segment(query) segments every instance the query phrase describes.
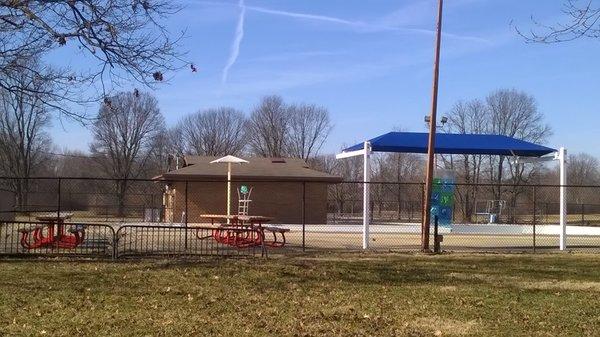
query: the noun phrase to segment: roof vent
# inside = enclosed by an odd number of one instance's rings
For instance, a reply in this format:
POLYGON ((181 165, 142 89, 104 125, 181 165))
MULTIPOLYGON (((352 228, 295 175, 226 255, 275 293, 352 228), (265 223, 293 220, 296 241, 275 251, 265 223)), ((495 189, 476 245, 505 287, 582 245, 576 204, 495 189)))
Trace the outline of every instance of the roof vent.
POLYGON ((272 163, 286 163, 285 159, 283 158, 274 158, 270 161, 272 161, 272 163))

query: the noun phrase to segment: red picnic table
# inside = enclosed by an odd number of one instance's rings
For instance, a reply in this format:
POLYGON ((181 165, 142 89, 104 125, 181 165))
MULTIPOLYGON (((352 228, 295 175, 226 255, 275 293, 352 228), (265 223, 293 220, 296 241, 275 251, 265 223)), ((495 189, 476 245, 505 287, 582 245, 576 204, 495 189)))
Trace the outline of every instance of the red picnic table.
POLYGON ((60 248, 73 249, 83 242, 85 234, 85 226, 77 226, 68 230, 71 234, 65 233, 65 220, 70 219, 73 213, 52 213, 37 215, 36 220, 40 222, 35 226, 30 228, 20 229, 21 237, 20 242, 23 247, 27 249, 33 249, 45 247, 54 248, 60 248))
POLYGON ((286 244, 285 234, 289 229, 272 226, 265 226, 264 223, 272 221, 272 217, 253 215, 231 215, 209 214, 200 215, 201 218, 210 220, 212 226, 218 225, 212 230, 212 235, 203 237, 199 236, 200 230, 197 230, 196 235, 198 239, 205 239, 211 237, 218 242, 232 246, 241 248, 257 246, 282 247, 286 244), (265 232, 271 233, 273 239, 266 238, 265 232))

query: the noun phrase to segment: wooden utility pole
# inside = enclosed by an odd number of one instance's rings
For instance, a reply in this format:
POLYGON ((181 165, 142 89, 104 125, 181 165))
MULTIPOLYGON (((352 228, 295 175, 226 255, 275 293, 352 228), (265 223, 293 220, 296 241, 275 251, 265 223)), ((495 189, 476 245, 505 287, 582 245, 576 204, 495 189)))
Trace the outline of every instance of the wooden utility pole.
POLYGON ((427 160, 425 187, 425 198, 423 208, 423 219, 421 235, 421 247, 422 251, 429 251, 430 221, 431 195, 434 168, 435 140, 437 117, 438 86, 439 78, 440 49, 441 45, 442 20, 443 0, 439 0, 438 5, 437 27, 436 32, 435 49, 434 68, 432 94, 432 99, 429 128, 427 160))

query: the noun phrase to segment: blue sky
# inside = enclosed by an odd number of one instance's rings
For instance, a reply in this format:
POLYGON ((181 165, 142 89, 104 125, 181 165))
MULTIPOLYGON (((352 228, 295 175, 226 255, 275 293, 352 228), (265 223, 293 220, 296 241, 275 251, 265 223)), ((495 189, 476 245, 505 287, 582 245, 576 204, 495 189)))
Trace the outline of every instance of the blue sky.
MULTIPOLYGON (((424 131, 423 116, 429 113, 430 103, 436 4, 434 0, 321 0, 289 1, 245 0, 243 22, 239 0, 218 1, 186 0, 182 11, 166 22, 172 31, 187 30, 182 47, 200 71, 193 73, 186 69, 174 74, 169 82, 155 91, 168 125, 173 125, 183 116, 201 109, 227 105, 248 112, 264 95, 279 94, 287 101, 316 103, 328 108, 335 126, 322 152, 335 152, 343 145, 358 142, 398 128, 414 131, 424 131)), ((553 23, 560 20, 560 1, 520 0, 446 0, 439 98, 439 114, 445 114, 458 99, 481 98, 498 88, 516 88, 534 95, 554 132, 548 144, 555 147, 565 146, 572 152, 587 152, 600 157, 597 139, 600 126, 598 97, 600 72, 600 41, 582 40, 562 44, 546 45, 525 44, 511 27, 511 22, 525 30, 531 27, 530 15, 543 22, 553 23)), ((91 136, 85 127, 63 120, 55 123, 53 135, 59 148, 87 150, 91 136)), ((93 113, 97 106, 86 108, 93 113)), ((70 59, 62 54, 61 60, 70 59)))

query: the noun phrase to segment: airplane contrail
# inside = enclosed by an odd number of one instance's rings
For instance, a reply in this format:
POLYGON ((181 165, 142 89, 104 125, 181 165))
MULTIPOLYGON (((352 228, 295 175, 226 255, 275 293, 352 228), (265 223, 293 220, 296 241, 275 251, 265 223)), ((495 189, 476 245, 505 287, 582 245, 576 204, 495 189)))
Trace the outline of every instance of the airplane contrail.
POLYGON ((230 68, 234 65, 239 55, 240 47, 244 34, 244 25, 246 8, 245 5, 244 0, 240 0, 237 7, 240 7, 240 13, 236 28, 234 40, 233 41, 231 47, 230 55, 222 73, 222 84, 226 84, 230 68))
MULTIPOLYGON (((379 31, 400 32, 404 32, 429 35, 433 35, 436 31, 427 29, 417 28, 400 27, 356 21, 348 20, 336 17, 303 13, 280 10, 276 10, 262 7, 251 6, 247 6, 247 9, 256 12, 267 14, 290 17, 292 18, 318 21, 334 23, 368 31, 379 31)), ((489 43, 489 41, 482 38, 462 35, 443 32, 443 35, 447 37, 462 40, 468 40, 483 43, 489 43)))
POLYGON ((280 10, 275 10, 261 7, 251 6, 246 7, 253 11, 268 14, 304 19, 322 21, 336 23, 351 26, 360 27, 369 25, 359 21, 352 21, 330 16, 319 15, 286 11, 280 10))

